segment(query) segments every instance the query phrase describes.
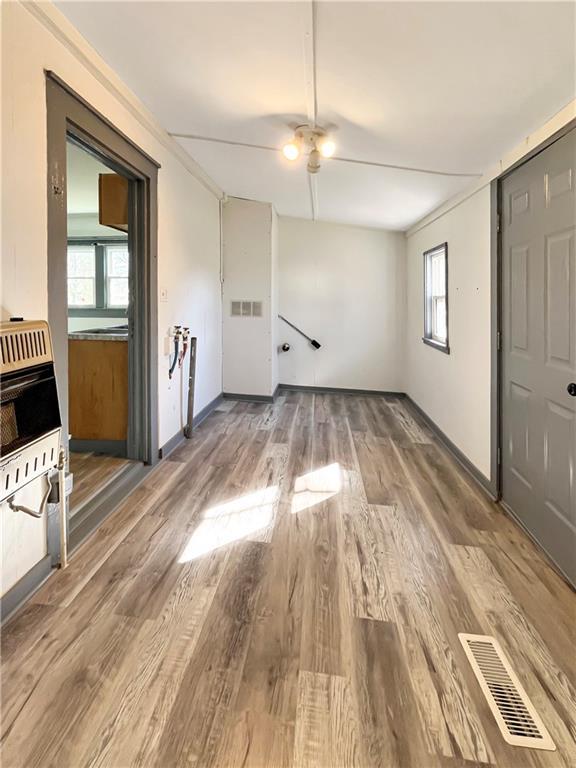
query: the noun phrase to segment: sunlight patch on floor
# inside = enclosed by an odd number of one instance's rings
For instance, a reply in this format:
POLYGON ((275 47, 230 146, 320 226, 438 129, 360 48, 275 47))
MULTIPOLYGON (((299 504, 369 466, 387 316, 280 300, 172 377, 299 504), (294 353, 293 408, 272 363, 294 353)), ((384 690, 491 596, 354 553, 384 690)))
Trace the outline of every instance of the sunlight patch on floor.
POLYGON ((296 478, 291 507, 291 512, 294 514, 309 508, 330 498, 339 493, 342 487, 342 472, 339 463, 334 463, 320 468, 296 478))
POLYGON ((200 523, 191 536, 178 562, 183 563, 193 560, 228 544, 239 541, 264 529, 273 521, 274 506, 279 496, 279 487, 275 485, 210 508, 204 512, 200 523))

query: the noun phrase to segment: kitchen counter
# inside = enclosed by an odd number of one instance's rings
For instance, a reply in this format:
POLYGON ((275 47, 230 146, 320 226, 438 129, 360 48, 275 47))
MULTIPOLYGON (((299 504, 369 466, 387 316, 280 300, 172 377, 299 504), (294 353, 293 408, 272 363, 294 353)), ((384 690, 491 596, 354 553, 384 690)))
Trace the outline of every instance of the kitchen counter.
POLYGON ((96 333, 88 331, 79 331, 75 332, 68 332, 68 340, 80 340, 103 341, 128 341, 128 332, 122 334, 118 333, 110 333, 100 332, 96 333))

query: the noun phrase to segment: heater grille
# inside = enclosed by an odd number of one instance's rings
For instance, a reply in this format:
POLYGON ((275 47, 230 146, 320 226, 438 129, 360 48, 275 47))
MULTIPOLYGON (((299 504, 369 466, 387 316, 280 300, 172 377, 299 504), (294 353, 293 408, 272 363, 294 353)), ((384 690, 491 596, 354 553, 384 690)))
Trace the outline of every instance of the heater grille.
POLYGON ((506 742, 513 745, 552 751, 556 749, 551 737, 535 709, 497 641, 491 636, 465 634, 461 633, 459 637, 477 679, 506 742))
POLYGON ((3 325, 0 331, 0 373, 6 373, 43 364, 52 361, 52 351, 47 322, 39 322, 22 322, 3 325))

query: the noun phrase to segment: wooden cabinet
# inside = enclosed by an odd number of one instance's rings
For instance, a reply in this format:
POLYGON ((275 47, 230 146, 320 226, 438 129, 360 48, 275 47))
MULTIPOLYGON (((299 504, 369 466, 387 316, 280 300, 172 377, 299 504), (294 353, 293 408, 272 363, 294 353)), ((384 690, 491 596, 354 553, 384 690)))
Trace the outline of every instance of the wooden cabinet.
POLYGON ((128 232, 128 201, 129 193, 128 180, 124 177, 117 174, 99 174, 99 224, 117 229, 123 232, 128 232))
POLYGON ((126 440, 128 423, 128 340, 107 340, 69 339, 69 430, 73 439, 84 440, 126 440))

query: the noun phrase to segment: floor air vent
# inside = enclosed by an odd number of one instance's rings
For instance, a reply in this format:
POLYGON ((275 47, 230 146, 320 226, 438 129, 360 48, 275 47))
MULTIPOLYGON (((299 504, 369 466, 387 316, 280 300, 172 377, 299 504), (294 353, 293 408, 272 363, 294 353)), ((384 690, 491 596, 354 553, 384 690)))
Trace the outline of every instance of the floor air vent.
POLYGON ((483 692, 506 742, 512 745, 553 751, 557 748, 527 695, 496 639, 489 636, 460 633, 459 637, 483 692))

